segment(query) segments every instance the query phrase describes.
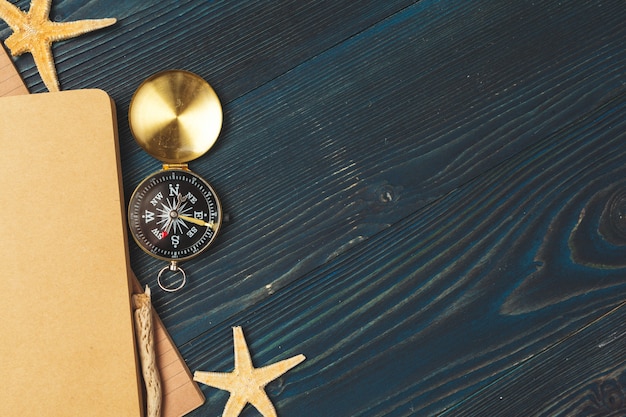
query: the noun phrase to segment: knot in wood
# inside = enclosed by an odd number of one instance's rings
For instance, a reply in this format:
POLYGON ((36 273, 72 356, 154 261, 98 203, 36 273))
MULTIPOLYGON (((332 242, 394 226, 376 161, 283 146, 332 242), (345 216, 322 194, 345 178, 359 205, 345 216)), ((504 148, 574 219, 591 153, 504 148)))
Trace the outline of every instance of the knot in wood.
POLYGON ((602 231, 605 236, 611 243, 619 245, 626 245, 626 189, 621 189, 616 191, 609 200, 603 214, 602 224, 603 223, 602 231))
MULTIPOLYGON (((618 415, 614 412, 619 412, 624 410, 625 402, 625 394, 622 385, 615 379, 608 379, 603 381, 599 381, 591 390, 591 395, 588 397, 590 401, 588 405, 583 409, 581 415, 592 416, 618 415)), ((623 415, 621 412, 619 415, 623 415)))
POLYGON ((397 190, 392 186, 388 184, 384 184, 378 188, 376 192, 378 196, 379 201, 384 204, 388 204, 396 201, 398 197, 397 194, 397 190))

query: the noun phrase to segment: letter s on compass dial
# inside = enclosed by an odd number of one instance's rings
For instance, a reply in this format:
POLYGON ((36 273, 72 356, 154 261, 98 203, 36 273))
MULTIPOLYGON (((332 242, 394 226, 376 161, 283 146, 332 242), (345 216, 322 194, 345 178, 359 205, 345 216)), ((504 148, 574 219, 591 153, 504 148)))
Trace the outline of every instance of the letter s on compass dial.
POLYGON ((137 187, 130 200, 129 207, 129 227, 134 240, 144 251, 157 258, 169 261, 183 261, 196 256, 209 247, 216 237, 221 225, 222 217, 221 206, 216 194, 210 185, 200 177, 188 170, 169 169, 158 172, 148 177, 137 187))

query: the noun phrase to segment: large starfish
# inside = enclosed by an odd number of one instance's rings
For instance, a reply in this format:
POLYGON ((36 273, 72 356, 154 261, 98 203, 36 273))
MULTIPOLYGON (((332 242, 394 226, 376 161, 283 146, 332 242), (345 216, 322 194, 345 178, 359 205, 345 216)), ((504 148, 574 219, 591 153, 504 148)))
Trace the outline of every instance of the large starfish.
POLYGON ((229 399, 225 407, 222 417, 237 417, 248 403, 252 404, 264 417, 277 417, 275 409, 264 389, 267 384, 305 360, 305 355, 298 355, 282 361, 260 368, 254 368, 251 358, 241 327, 233 327, 235 362, 235 368, 233 372, 229 373, 206 372, 198 371, 194 372, 194 380, 210 386, 231 392, 229 399))
POLYGON ((13 56, 18 56, 26 52, 30 52, 34 59, 35 63, 44 83, 49 91, 60 91, 51 46, 53 42, 67 39, 114 24, 116 20, 115 18, 84 20, 69 22, 53 22, 49 20, 49 13, 52 0, 32 0, 28 14, 6 0, 0 0, 0 18, 6 22, 14 33, 4 41, 13 56))

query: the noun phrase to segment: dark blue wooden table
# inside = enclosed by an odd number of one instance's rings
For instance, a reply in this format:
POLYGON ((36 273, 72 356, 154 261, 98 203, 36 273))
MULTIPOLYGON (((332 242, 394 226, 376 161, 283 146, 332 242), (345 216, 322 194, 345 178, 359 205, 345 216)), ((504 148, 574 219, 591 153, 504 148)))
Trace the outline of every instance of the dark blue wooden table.
MULTIPOLYGON (((212 84, 222 101, 226 120, 216 147, 190 166, 214 185, 231 219, 205 257, 186 263, 190 282, 175 295, 155 290, 154 303, 191 370, 230 371, 233 367, 231 326, 243 326, 256 366, 304 353, 309 359, 267 387, 280 416, 620 416, 626 413, 626 241, 626 2, 620 1, 337 1, 124 1, 68 0, 54 2, 51 17, 59 21, 116 16, 117 25, 53 46, 62 89, 102 88, 117 102, 125 192, 128 197, 140 180, 159 168, 159 163, 140 150, 130 133, 126 116, 131 95, 143 79, 160 70, 178 68, 196 72, 212 84)), ((149 258, 131 241, 132 267, 144 284, 153 284, 161 262, 149 258)), ((208 402, 191 416, 220 416, 229 394, 203 386, 208 402)), ((46 91, 29 55, 15 61, 31 92, 46 91)), ((0 40, 11 33, 1 22, 0 40)), ((260 415, 249 406, 242 416, 260 415)), ((28 10, 28 0, 16 4, 28 10)))

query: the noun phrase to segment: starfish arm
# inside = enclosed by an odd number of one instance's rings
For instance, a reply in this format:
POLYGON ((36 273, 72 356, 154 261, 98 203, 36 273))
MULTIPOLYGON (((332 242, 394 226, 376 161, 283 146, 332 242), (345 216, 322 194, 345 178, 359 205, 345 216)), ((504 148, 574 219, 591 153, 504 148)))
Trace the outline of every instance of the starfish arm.
POLYGON ((264 386, 270 382, 276 379, 305 360, 306 359, 304 355, 300 354, 300 355, 295 356, 270 365, 265 366, 254 370, 255 378, 264 386))
POLYGON ((32 0, 28 13, 31 18, 40 21, 47 20, 49 15, 52 0, 32 0))
POLYGON ((277 417, 277 413, 273 404, 263 389, 260 389, 257 395, 256 395, 249 400, 252 405, 265 417, 277 417))
POLYGON ((26 14, 17 7, 9 2, 8 0, 0 0, 0 19, 4 20, 11 28, 15 31, 22 27, 25 23, 26 19, 26 14))
POLYGON ((51 92, 55 92, 59 91, 59 84, 52 54, 50 43, 36 43, 31 51, 30 51, 34 59, 35 64, 47 89, 51 92))
POLYGON ((193 377, 194 381, 216 388, 227 391, 231 391, 235 385, 236 378, 233 373, 205 372, 203 371, 196 371, 193 377))
POLYGON ((222 417, 237 417, 241 412, 247 403, 247 399, 242 396, 234 393, 230 397, 226 404, 222 417))
POLYGON ((51 41, 58 41, 73 38, 88 32, 100 29, 116 23, 116 18, 108 18, 104 19, 91 19, 68 22, 45 22, 50 28, 50 33, 47 38, 51 41))
POLYGON ((249 350, 244 337, 243 332, 241 327, 237 326, 238 327, 233 327, 234 348, 235 360, 235 369, 241 372, 252 372, 253 366, 249 350))

